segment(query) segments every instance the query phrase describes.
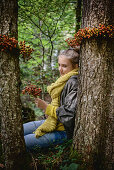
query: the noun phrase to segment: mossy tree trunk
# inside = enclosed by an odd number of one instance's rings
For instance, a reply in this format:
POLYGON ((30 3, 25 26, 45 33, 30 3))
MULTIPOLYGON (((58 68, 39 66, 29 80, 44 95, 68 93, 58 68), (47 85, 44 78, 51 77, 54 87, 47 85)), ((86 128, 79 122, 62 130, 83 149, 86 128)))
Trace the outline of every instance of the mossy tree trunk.
MULTIPOLYGON (((5 169, 11 170, 18 169, 23 169, 23 167, 27 165, 25 165, 25 158, 26 152, 24 139, 23 134, 23 130, 21 112, 20 90, 20 77, 19 62, 19 58, 18 51, 14 53, 15 52, 4 52, 0 51, 0 105, 1 125, 1 132, 3 149, 5 164, 5 169)), ((1 13, 0 22, 0 34, 4 35, 5 34, 10 34, 13 38, 13 36, 17 38, 17 27, 18 9, 17 0, 1 0, 0 3, 0 15, 1 13)))
MULTIPOLYGON (((114 157, 113 156, 113 120, 114 122, 113 115, 113 83, 114 85, 113 76, 113 65, 114 61, 113 60, 114 52, 113 43, 113 39, 109 38, 92 38, 88 40, 87 39, 83 41, 81 46, 80 63, 80 76, 79 80, 78 101, 78 106, 76 118, 75 122, 75 126, 73 144, 74 149, 80 153, 83 159, 88 165, 88 169, 95 170, 112 170, 113 168, 114 157)), ((83 0, 83 10, 82 27, 92 27, 99 26, 99 24, 112 24, 112 13, 113 15, 112 8, 112 0, 95 0, 97 1, 89 0, 83 0)))

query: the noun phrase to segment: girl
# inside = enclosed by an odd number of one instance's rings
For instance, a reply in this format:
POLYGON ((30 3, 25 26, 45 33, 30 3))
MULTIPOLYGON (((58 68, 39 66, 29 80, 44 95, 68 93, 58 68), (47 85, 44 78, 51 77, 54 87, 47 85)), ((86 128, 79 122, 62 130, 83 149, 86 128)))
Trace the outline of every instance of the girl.
POLYGON ((69 49, 64 51, 58 56, 58 60, 60 76, 56 82, 47 87, 47 91, 48 91, 52 99, 52 100, 51 104, 47 104, 44 100, 37 98, 35 101, 37 107, 43 110, 48 117, 46 120, 35 121, 26 123, 22 126, 24 126, 24 136, 27 150, 34 150, 38 148, 43 148, 62 143, 66 140, 71 139, 73 135, 75 116, 76 112, 77 96, 77 91, 78 83, 77 79, 78 75, 79 53, 77 52, 79 48, 75 49, 69 49))

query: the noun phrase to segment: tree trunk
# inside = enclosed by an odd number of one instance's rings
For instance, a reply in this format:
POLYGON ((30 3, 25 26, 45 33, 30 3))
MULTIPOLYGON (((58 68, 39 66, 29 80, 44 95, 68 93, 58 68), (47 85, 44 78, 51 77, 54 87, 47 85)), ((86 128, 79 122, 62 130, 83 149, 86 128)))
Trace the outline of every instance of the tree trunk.
MULTIPOLYGON (((7 53, 0 51, 0 105, 1 125, 1 131, 3 150, 5 162, 5 168, 9 170, 20 169, 18 170, 22 169, 25 164, 25 157, 26 153, 25 150, 25 146, 23 134, 22 119, 21 114, 21 110, 20 91, 19 93, 20 86, 20 82, 19 57, 18 52, 12 53, 11 52, 7 53)), ((1 15, 0 22, 0 34, 3 34, 2 35, 7 33, 17 38, 17 17, 18 11, 17 0, 1 0, 0 3, 0 11, 1 15)))
MULTIPOLYGON (((114 157, 113 152, 113 109, 113 65, 114 61, 113 60, 114 52, 113 43, 113 39, 109 38, 92 38, 88 40, 87 39, 82 42, 80 58, 80 76, 79 80, 78 101, 78 106, 76 118, 75 123, 74 135, 73 144, 74 149, 78 151, 81 155, 83 159, 88 165, 88 169, 95 170, 112 170, 113 168, 114 157)), ((89 0, 83 0, 83 16, 82 27, 88 27, 97 26, 100 24, 112 24, 112 0, 95 0, 97 1, 89 0)))

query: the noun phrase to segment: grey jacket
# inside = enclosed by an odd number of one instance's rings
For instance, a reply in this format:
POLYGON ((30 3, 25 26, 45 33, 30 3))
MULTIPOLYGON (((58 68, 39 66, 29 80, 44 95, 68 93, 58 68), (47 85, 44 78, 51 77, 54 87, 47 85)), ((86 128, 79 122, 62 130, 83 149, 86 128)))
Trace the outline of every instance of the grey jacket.
POLYGON ((60 102, 60 106, 61 107, 57 108, 56 112, 58 119, 61 123, 63 123, 64 126, 67 134, 68 139, 71 139, 73 135, 75 120, 75 116, 77 108, 77 95, 78 79, 77 81, 78 76, 76 75, 73 76, 69 79, 64 87, 62 92, 61 95, 60 102))

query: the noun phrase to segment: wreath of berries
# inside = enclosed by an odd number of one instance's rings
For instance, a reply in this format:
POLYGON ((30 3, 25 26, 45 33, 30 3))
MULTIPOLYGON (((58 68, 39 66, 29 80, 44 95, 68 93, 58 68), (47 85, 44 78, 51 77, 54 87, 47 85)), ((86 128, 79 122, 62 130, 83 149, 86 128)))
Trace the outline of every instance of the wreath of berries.
POLYGON ((113 38, 114 36, 114 26, 110 25, 107 26, 99 24, 99 27, 92 27, 94 28, 87 27, 83 29, 79 29, 79 30, 74 36, 74 38, 70 38, 66 39, 66 43, 67 42, 69 46, 73 47, 77 46, 81 46, 80 45, 83 39, 88 39, 86 38, 90 39, 92 37, 108 37, 113 38))
POLYGON ((9 51, 13 51, 11 50, 18 48, 18 42, 14 37, 10 37, 7 35, 0 35, 0 50, 2 51, 6 51, 8 49, 9 51))
POLYGON ((9 51, 11 52, 15 50, 18 50, 20 53, 21 57, 25 60, 25 59, 28 60, 31 58, 31 55, 34 50, 28 46, 25 45, 25 41, 22 42, 22 40, 18 45, 18 41, 14 38, 16 37, 11 37, 7 35, 0 35, 0 51, 9 52, 9 51))

